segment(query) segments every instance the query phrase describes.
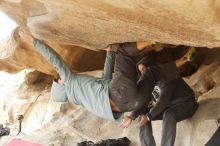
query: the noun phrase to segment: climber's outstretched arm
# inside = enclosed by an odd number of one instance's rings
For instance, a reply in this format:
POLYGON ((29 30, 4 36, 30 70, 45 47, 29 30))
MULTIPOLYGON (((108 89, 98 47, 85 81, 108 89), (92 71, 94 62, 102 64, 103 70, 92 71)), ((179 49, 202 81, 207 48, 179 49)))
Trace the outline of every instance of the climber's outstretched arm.
POLYGON ((52 48, 47 45, 42 41, 35 38, 33 38, 33 45, 37 50, 48 62, 52 64, 59 74, 61 78, 64 82, 68 80, 70 76, 71 72, 67 65, 63 60, 60 55, 57 55, 59 54, 55 52, 52 48))

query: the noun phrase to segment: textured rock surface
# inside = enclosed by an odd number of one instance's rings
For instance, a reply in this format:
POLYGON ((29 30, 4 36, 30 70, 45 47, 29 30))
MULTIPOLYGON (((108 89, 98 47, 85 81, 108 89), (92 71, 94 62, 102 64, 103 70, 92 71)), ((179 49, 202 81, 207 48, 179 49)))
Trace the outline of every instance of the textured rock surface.
MULTIPOLYGON (((41 55, 36 52, 35 48, 33 48, 32 43, 31 37, 24 31, 18 28, 14 30, 14 31, 8 39, 6 43, 1 44, 0 51, 0 70, 3 70, 11 73, 15 73, 23 69, 35 69, 42 72, 48 74, 52 75, 56 74, 54 69, 41 55)), ((103 67, 105 56, 105 52, 103 51, 94 51, 90 50, 80 47, 68 45, 62 45, 58 44, 55 42, 47 42, 47 45, 48 44, 58 52, 67 63, 72 70, 73 71, 81 71, 79 72, 100 69, 104 68, 103 67)))
POLYGON ((220 47, 220 2, 216 0, 203 1, 197 0, 165 0, 161 1, 147 0, 136 1, 132 0, 121 1, 115 0, 108 1, 104 0, 82 0, 78 1, 62 0, 55 0, 51 1, 45 0, 20 0, 16 1, 8 0, 2 0, 0 3, 0 9, 6 13, 18 23, 18 25, 27 28, 27 25, 36 37, 50 41, 55 41, 59 43, 64 43, 95 49, 100 49, 110 43, 143 40, 149 39, 164 43, 181 44, 196 46, 215 47, 220 47))
MULTIPOLYGON (((27 135, 19 135, 19 137, 34 142, 43 144, 47 146, 55 145, 56 146, 63 145, 68 146, 72 146, 81 141, 87 140, 98 141, 102 139, 115 138, 126 136, 132 140, 131 146, 139 146, 138 137, 138 129, 132 127, 125 129, 119 129, 118 124, 120 123, 107 121, 99 118, 86 111, 81 107, 76 105, 63 103, 64 104, 57 103, 52 101, 49 93, 50 89, 50 85, 47 78, 42 78, 41 73, 33 72, 22 73, 27 76, 25 77, 20 75, 16 75, 18 79, 14 77, 4 81, 4 87, 1 85, 1 90, 6 90, 3 87, 9 88, 10 92, 4 96, 1 102, 0 107, 2 115, 0 119, 0 123, 7 123, 11 129, 12 135, 4 137, 0 140, 0 145, 3 145, 12 139, 17 132, 18 128, 17 114, 24 114, 25 116, 22 131, 27 135), (15 84, 8 83, 10 82, 15 84)), ((219 94, 220 90, 218 90, 215 99, 207 97, 200 102, 200 106, 193 118, 182 122, 178 123, 177 131, 176 146, 202 146, 211 136, 217 127, 215 120, 216 118, 220 117, 220 109, 219 105, 220 103, 219 94)), ((153 123, 154 133, 157 144, 159 145, 160 141, 161 126, 161 122, 159 121, 153 123)), ((193 75, 199 77, 201 81, 206 79, 200 75, 206 72, 200 73, 198 72, 193 75)), ((100 76, 102 72, 90 72, 91 75, 100 76)), ((209 93, 209 90, 199 97, 199 99, 209 93)), ((191 82, 190 78, 187 82, 191 82)), ((217 83, 215 88, 218 88, 217 83)))
MULTIPOLYGON (((132 146, 138 146, 138 130, 132 127, 123 130, 118 128, 118 123, 106 121, 98 118, 86 111, 81 107, 69 104, 54 103, 51 99, 49 94, 52 77, 55 73, 54 69, 35 51, 31 44, 30 31, 36 37, 43 39, 61 55, 73 71, 77 71, 81 72, 102 69, 105 53, 92 51, 87 49, 101 49, 110 43, 143 40, 155 40, 159 42, 173 44, 180 44, 209 47, 220 47, 220 41, 220 2, 215 0, 204 1, 194 0, 165 0, 161 1, 145 0, 138 1, 132 0, 126 0, 122 1, 114 0, 109 1, 99 0, 92 0, 88 1, 84 0, 77 1, 63 0, 0 0, 0 9, 18 23, 20 29, 16 29, 5 43, 0 45, 0 69, 12 73, 28 68, 33 70, 25 76, 25 80, 19 75, 19 82, 14 78, 8 89, 3 88, 9 80, 4 80, 0 85, 1 91, 5 91, 1 94, 0 110, 3 116, 0 119, 1 123, 7 123, 12 130, 12 134, 15 135, 17 128, 17 121, 16 119, 18 114, 25 114, 23 132, 28 135, 20 135, 22 138, 46 145, 60 145, 71 146, 82 140, 90 140, 97 141, 101 139, 114 138, 128 136, 132 141, 132 146)), ((215 119, 220 118, 220 78, 219 74, 220 70, 220 53, 219 49, 208 50, 207 48, 200 48, 199 51, 202 55, 206 56, 197 72, 185 79, 191 86, 196 93, 200 106, 193 118, 182 122, 178 124, 177 133, 176 146, 202 146, 210 137, 216 128, 215 119)), ((155 137, 158 145, 160 143, 161 121, 153 123, 155 137)), ((14 136, 10 136, 0 139, 0 146, 6 143, 14 136)), ((99 76, 102 72, 92 72, 94 75, 99 76)))

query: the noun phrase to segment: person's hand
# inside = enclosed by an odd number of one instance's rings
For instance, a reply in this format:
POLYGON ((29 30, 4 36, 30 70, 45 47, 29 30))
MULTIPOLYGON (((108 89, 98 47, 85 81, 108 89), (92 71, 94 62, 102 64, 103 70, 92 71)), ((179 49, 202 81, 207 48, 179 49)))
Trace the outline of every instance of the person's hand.
POLYGON ((162 49, 163 51, 163 49, 165 46, 165 44, 160 43, 156 43, 153 47, 153 48, 156 52, 160 52, 162 49))
POLYGON ((139 70, 142 75, 146 69, 146 66, 143 64, 139 64, 138 66, 138 70, 139 70))
POLYGON ((149 120, 147 116, 145 115, 141 115, 138 123, 136 124, 135 125, 136 128, 139 128, 143 126, 148 122, 149 122, 149 120))
POLYGON ((132 122, 132 120, 131 116, 124 116, 124 117, 119 127, 126 128, 130 126, 132 122))
POLYGON ((102 50, 104 50, 108 52, 109 51, 111 51, 111 46, 109 44, 107 47, 102 50))
POLYGON ((153 43, 154 45, 154 42, 149 40, 150 41, 140 41, 136 42, 137 48, 139 50, 141 50, 152 45, 153 43))
POLYGON ((111 46, 113 45, 108 45, 107 47, 102 50, 104 50, 108 52, 110 51, 115 52, 116 52, 116 49, 111 46))

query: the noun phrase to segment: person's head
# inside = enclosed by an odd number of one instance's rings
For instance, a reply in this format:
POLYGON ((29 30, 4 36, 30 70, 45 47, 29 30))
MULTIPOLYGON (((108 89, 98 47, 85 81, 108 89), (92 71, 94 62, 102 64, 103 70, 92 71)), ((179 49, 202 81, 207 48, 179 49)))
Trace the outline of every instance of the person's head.
POLYGON ((68 100, 66 93, 65 86, 63 83, 64 83, 62 79, 61 79, 59 75, 56 75, 58 76, 54 79, 51 89, 51 95, 54 101, 59 102, 67 102, 68 100))

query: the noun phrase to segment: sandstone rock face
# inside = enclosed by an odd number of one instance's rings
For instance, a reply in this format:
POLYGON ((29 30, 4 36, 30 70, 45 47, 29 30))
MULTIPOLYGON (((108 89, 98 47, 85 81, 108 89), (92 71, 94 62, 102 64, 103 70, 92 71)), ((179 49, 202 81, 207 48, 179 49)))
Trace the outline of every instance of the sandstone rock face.
MULTIPOLYGON (((61 55, 73 71, 81 72, 102 69, 105 56, 105 51, 95 51, 103 48, 109 44, 119 42, 149 40, 172 44, 180 44, 212 48, 220 46, 220 1, 212 0, 207 1, 191 0, 165 0, 161 1, 145 0, 140 1, 130 0, 119 1, 117 0, 106 1, 102 0, 92 0, 88 1, 84 0, 77 1, 63 0, 0 0, 0 9, 18 23, 19 28, 15 29, 12 34, 5 43, 0 45, 0 69, 12 73, 16 73, 25 69, 32 69, 26 73, 22 81, 16 82, 11 92, 1 89, 1 91, 5 91, 0 102, 0 110, 3 116, 0 119, 0 123, 7 123, 12 130, 12 134, 16 134, 17 126, 17 114, 25 114, 23 132, 28 135, 20 135, 21 138, 46 145, 60 145, 71 146, 83 140, 87 140, 98 141, 102 139, 113 138, 128 136, 132 141, 132 146, 139 146, 138 130, 132 127, 122 130, 118 130, 118 123, 106 121, 97 117, 86 111, 81 107, 71 104, 53 102, 50 96, 50 87, 53 77, 51 76, 56 74, 54 68, 38 54, 32 46, 30 32, 36 37, 44 40, 61 55)), ((201 65, 195 73, 185 79, 189 85, 193 88, 197 96, 200 106, 195 115, 191 119, 178 123, 177 132, 176 146, 203 146, 211 136, 216 128, 215 119, 220 118, 220 79, 219 75, 220 69, 220 53, 219 48, 215 49, 199 48, 199 52, 206 57, 201 60, 201 65)), ((161 122, 153 122, 154 133, 157 144, 160 145, 161 122)), ((0 145, 3 145, 13 138, 13 136, 8 136, 0 140, 0 145)), ((102 72, 90 72, 94 76, 100 76, 102 72)), ((6 79, 0 87, 3 87, 7 81, 6 79)))
MULTIPOLYGON (((22 79, 21 73, 17 75, 19 79, 13 78, 12 81, 16 81, 13 85, 9 83, 10 92, 4 96, 0 105, 0 109, 3 116, 0 119, 0 123, 7 123, 11 130, 12 135, 4 137, 0 140, 0 145, 4 145, 14 137, 18 130, 18 126, 17 115, 21 114, 25 115, 22 131, 27 135, 19 135, 20 138, 48 146, 52 145, 57 146, 61 145, 70 146, 76 145, 76 143, 86 140, 98 141, 102 139, 115 138, 126 136, 132 141, 131 146, 139 146, 138 133, 138 129, 134 128, 132 123, 131 128, 123 129, 118 128, 119 122, 112 122, 101 119, 88 112, 83 108, 73 104, 53 102, 50 96, 50 83, 47 78, 43 78, 41 73, 36 72, 23 73, 26 77, 22 79)), ((206 97, 199 102, 200 106, 197 112, 191 119, 178 123, 177 130, 177 136, 175 146, 203 146, 215 131, 217 127, 215 120, 220 117, 220 109, 219 105, 220 103, 219 94, 220 90, 216 90, 216 97, 206 97)), ((160 144, 161 134, 161 128, 162 124, 160 120, 153 123, 154 135, 158 146, 160 144)), ((198 81, 198 77, 202 81, 206 80, 204 74, 206 73, 197 71, 194 75, 198 81)), ((215 85, 216 87, 204 93, 198 97, 199 101, 203 96, 206 96, 211 91, 219 87, 219 81, 215 85)), ((101 76, 102 71, 97 72, 91 72, 93 76, 101 76)), ((193 82, 193 78, 186 79, 189 84, 193 82)), ((9 81, 10 80, 5 80, 4 85, 9 81)), ((199 69, 203 70, 203 66, 199 69)), ((211 76, 214 78, 218 76, 211 76)), ((197 92, 196 88, 193 89, 197 92)), ((199 84, 202 86, 205 84, 199 84)), ((4 87, 1 84, 0 87, 4 87)))
POLYGON ((55 74, 54 69, 37 54, 31 45, 31 40, 28 34, 31 32, 34 36, 47 41, 47 43, 57 50, 68 63, 73 70, 78 71, 86 71, 90 70, 101 69, 103 65, 104 53, 91 52, 83 48, 96 49, 101 49, 109 44, 113 43, 131 41, 152 40, 164 43, 175 44, 182 44, 195 46, 216 47, 220 47, 220 16, 218 12, 220 8, 219 1, 212 0, 204 2, 197 0, 189 1, 181 0, 177 2, 173 0, 171 1, 153 1, 149 0, 141 1, 135 1, 131 0, 121 1, 114 0, 112 1, 96 0, 88 1, 84 0, 80 1, 56 0, 55 1, 39 0, 2 0, 0 3, 0 10, 4 12, 18 24, 20 28, 15 31, 4 46, 1 46, 1 62, 0 70, 4 70, 8 72, 14 73, 26 68, 36 69, 47 74, 55 74), (88 56, 97 61, 87 61, 88 56), (30 60, 34 60, 30 65, 30 60))
POLYGON ((182 44, 194 46, 213 47, 220 47, 220 2, 215 0, 204 1, 196 0, 181 0, 177 1, 173 0, 156 1, 152 0, 144 0, 140 1, 130 0, 123 1, 113 0, 109 1, 101 0, 93 0, 89 1, 85 0, 78 1, 60 0, 55 0, 51 1, 45 0, 20 0, 16 1, 8 0, 2 0, 0 3, 0 9, 7 14, 18 23, 18 25, 29 29, 35 36, 45 40, 80 46, 93 49, 100 49, 111 43, 130 41, 153 40, 164 43, 177 44, 182 44))
MULTIPOLYGON (((35 48, 32 45, 32 40, 30 36, 23 30, 16 28, 6 42, 1 45, 0 54, 0 59, 1 57, 0 64, 0 70, 3 70, 7 72, 14 73, 24 69, 34 69, 47 74, 51 75, 55 75, 56 73, 54 69, 40 54, 36 52, 35 48)), ((94 51, 90 50, 80 47, 68 45, 62 45, 58 44, 55 42, 47 42, 50 46, 56 50, 68 64, 72 71, 80 71, 78 72, 100 69, 104 68, 103 67, 105 56, 105 52, 103 51, 94 51)))

